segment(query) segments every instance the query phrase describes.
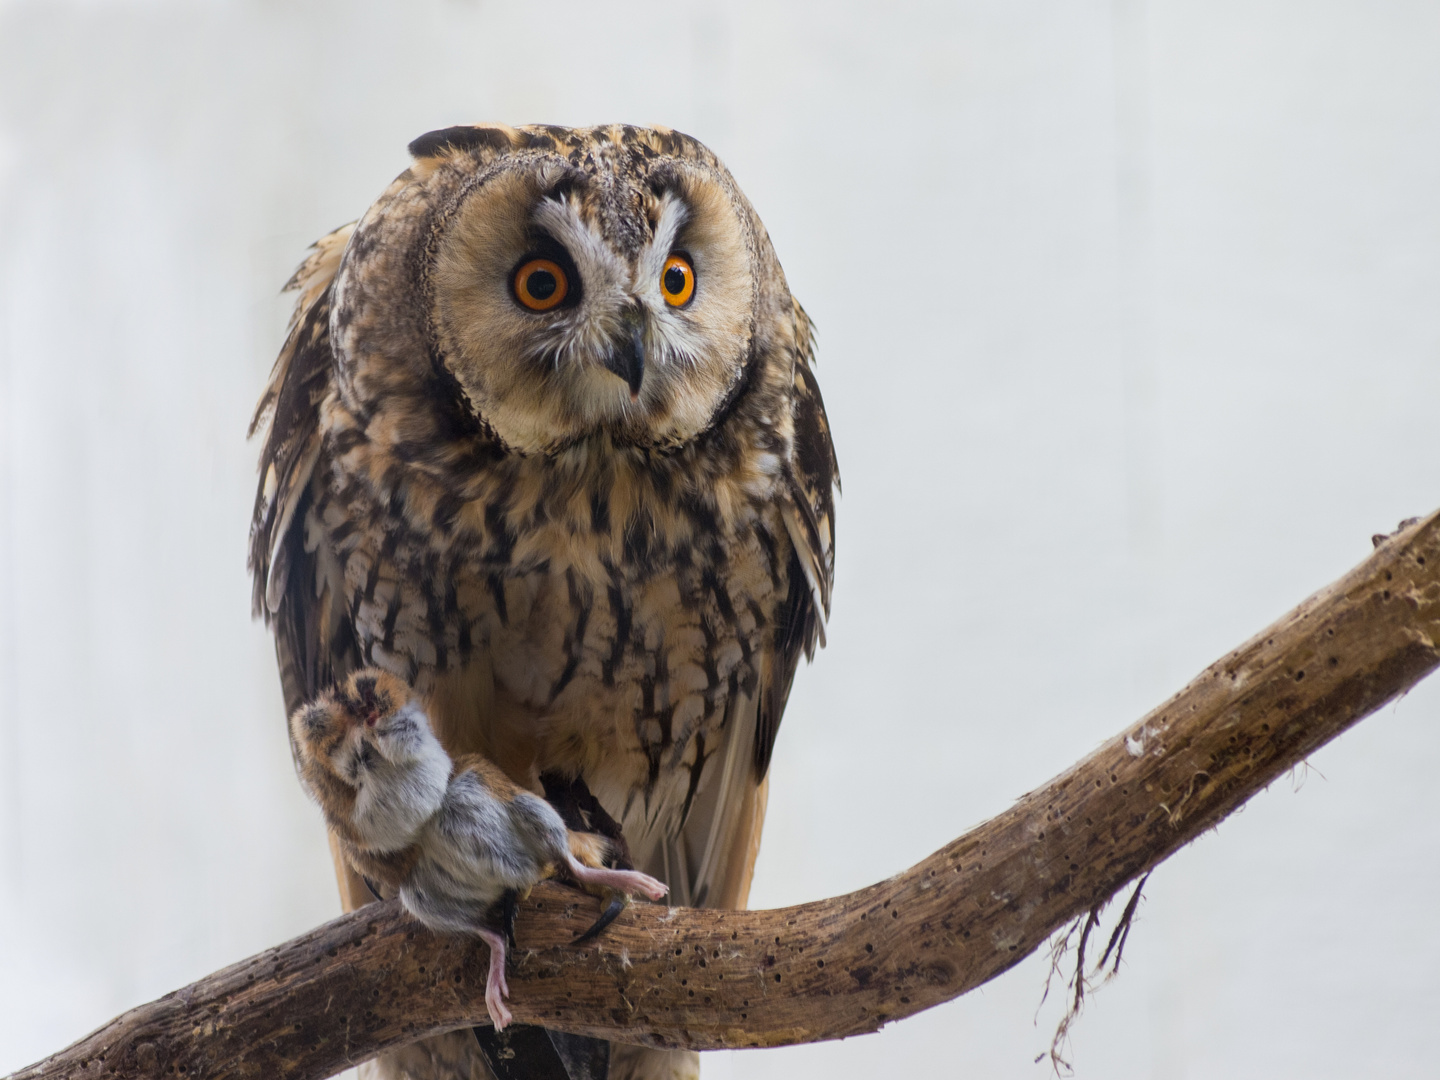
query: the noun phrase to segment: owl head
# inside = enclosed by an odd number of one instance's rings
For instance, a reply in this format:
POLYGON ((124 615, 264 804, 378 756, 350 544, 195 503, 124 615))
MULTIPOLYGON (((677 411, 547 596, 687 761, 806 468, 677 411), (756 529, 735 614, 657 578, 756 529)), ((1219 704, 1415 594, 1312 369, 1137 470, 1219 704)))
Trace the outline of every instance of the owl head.
POLYGON ((553 453, 600 434, 622 445, 665 448, 685 443, 714 425, 742 390, 794 309, 764 229, 723 165, 695 139, 664 129, 483 126, 447 128, 422 136, 409 146, 415 162, 358 223, 336 279, 330 324, 347 405, 363 413, 383 396, 394 445, 430 439, 437 397, 447 399, 452 423, 480 425, 513 452, 553 453), (408 397, 416 406, 408 412, 396 404, 408 397))

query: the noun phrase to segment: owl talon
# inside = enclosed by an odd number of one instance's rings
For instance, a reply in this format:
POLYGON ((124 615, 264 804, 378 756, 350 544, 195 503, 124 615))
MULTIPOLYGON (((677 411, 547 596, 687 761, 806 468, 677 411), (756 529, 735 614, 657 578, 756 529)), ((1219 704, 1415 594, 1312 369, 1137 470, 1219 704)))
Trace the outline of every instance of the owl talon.
POLYGON ((623 894, 618 894, 613 897, 605 910, 589 928, 571 942, 572 946, 582 945, 596 938, 614 921, 627 905, 626 900, 623 894))
POLYGON ((503 894, 501 902, 502 907, 503 935, 505 940, 510 948, 518 948, 515 935, 515 926, 518 910, 519 896, 516 890, 510 889, 503 894))

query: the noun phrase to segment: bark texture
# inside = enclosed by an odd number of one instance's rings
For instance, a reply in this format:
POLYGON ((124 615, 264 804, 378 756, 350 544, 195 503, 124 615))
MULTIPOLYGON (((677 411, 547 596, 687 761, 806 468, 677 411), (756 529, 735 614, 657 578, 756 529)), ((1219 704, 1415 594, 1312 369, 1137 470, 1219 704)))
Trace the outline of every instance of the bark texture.
MULTIPOLYGON (((1340 732, 1416 683, 1440 662, 1440 519, 1439 512, 1382 541, 1367 561, 1213 665, 1181 692, 1060 776, 902 874, 851 894, 781 910, 729 911, 634 905, 598 940, 577 948, 569 943, 598 913, 594 900, 554 884, 543 884, 522 906, 510 988, 516 1021, 658 1047, 755 1047, 818 1041, 863 1033, 965 993, 1013 966, 1068 922, 1109 897, 1229 813, 1340 732)), ((372 905, 125 1014, 55 1056, 14 1074, 16 1079, 110 1077, 318 1078, 425 1035, 487 1022, 483 998, 488 952, 478 941, 431 935, 393 903, 372 905)))

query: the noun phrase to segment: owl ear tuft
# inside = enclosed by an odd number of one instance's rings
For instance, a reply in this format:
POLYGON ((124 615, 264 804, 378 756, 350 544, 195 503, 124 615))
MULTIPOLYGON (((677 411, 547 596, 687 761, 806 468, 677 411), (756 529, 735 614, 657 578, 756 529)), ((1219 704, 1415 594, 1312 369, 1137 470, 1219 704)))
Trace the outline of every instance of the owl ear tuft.
POLYGON ((511 150, 514 144, 511 129, 502 125, 464 125, 439 129, 423 134, 408 144, 408 151, 416 160, 438 156, 443 152, 476 149, 489 149, 501 152, 511 150))

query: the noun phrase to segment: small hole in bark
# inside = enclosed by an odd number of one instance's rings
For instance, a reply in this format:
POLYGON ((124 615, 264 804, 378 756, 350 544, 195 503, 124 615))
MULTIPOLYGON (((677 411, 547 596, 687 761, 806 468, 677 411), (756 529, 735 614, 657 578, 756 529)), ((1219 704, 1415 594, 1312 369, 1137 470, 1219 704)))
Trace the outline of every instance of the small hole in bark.
POLYGON ((1389 590, 1384 590, 1382 593, 1383 600, 1387 601, 1391 598, 1391 594, 1389 590))
POLYGON ((825 965, 823 959, 817 961, 817 967, 822 969, 825 965))
POLYGON ((774 977, 775 982, 780 984, 781 980, 781 974, 777 973, 774 977))
POLYGON ((1337 667, 1339 663, 1338 658, 1331 656, 1327 662, 1329 667, 1333 668, 1337 667))
POLYGON ((1305 674, 1304 670, 1302 669, 1297 671, 1294 678, 1296 682, 1303 681, 1305 674))
POLYGON ((1385 581, 1389 582, 1393 580, 1393 575, 1388 569, 1384 573, 1384 577, 1385 581))
POLYGON ((867 953, 873 953, 874 947, 872 943, 867 943, 865 947, 867 953))

